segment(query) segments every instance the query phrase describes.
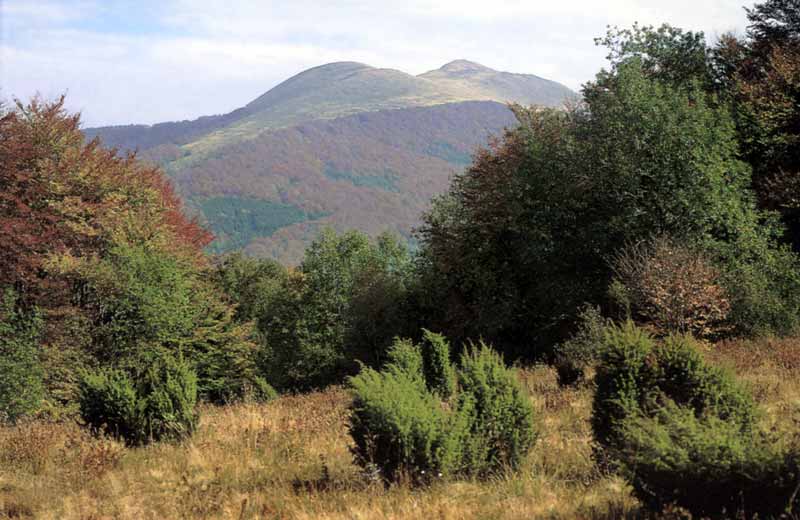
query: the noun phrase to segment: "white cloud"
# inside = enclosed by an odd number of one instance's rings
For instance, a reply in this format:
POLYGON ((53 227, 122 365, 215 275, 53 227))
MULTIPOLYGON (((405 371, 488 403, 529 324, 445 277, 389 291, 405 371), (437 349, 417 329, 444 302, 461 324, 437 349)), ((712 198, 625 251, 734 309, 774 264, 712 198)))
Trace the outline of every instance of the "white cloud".
POLYGON ((49 0, 41 0, 34 2, 23 0, 3 0, 2 11, 4 22, 13 23, 18 20, 29 24, 38 22, 44 24, 61 23, 78 19, 91 15, 98 7, 95 2, 87 1, 78 1, 66 3, 49 0))
POLYGON ((86 124, 150 123, 224 112, 245 104, 279 82, 309 67, 332 61, 353 60, 418 74, 456 58, 471 59, 497 69, 538 74, 577 88, 603 65, 604 50, 594 47, 593 38, 603 34, 607 24, 626 26, 635 21, 647 24, 668 23, 713 35, 746 25, 740 0, 671 1, 623 0, 561 2, 525 0, 409 0, 405 2, 296 0, 292 1, 142 0, 135 9, 122 0, 90 1, 48 0, 34 3, 26 0, 0 0, 3 36, 0 48, 0 83, 3 95, 25 98, 37 91, 51 97, 68 90, 69 107, 82 110, 86 124), (128 14, 142 17, 131 22, 128 14))

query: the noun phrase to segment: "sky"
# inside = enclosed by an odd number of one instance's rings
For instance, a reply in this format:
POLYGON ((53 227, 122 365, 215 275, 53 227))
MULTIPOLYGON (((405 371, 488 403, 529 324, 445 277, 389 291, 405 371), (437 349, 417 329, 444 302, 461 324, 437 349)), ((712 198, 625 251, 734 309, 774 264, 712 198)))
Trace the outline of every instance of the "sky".
POLYGON ((730 31, 743 33, 747 22, 743 6, 752 6, 752 0, 411 0, 397 1, 355 0, 0 0, 0 98, 25 100, 38 93, 49 100, 66 92, 68 109, 81 112, 84 126, 172 121, 228 112, 244 105, 287 78, 313 66, 336 61, 353 61, 420 74, 456 59, 468 59, 498 70, 534 74, 561 82, 576 90, 605 65, 605 50, 594 45, 594 38, 604 34, 608 25, 626 27, 634 23, 659 25, 664 22, 687 29, 704 31, 709 39, 730 31))

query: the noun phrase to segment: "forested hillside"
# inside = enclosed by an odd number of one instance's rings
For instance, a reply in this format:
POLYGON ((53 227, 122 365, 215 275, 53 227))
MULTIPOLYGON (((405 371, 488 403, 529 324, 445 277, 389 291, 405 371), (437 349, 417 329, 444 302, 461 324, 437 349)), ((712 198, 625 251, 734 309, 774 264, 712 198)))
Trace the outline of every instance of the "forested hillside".
POLYGON ((167 169, 184 199, 199 210, 218 239, 211 245, 214 252, 243 248, 247 254, 275 258, 286 263, 297 263, 310 240, 326 225, 341 231, 359 229, 374 237, 384 231, 392 231, 408 239, 432 197, 444 191, 451 177, 469 164, 473 152, 491 136, 514 124, 514 116, 506 106, 492 102, 467 102, 430 107, 366 113, 328 121, 317 121, 265 134, 253 139, 220 147, 212 157, 175 170, 167 169), (286 217, 268 218, 258 208, 267 212, 281 207, 286 217), (258 225, 272 227, 259 230, 258 225))
POLYGON ((242 108, 228 114, 148 127, 130 126, 85 129, 87 137, 99 137, 106 146, 139 151, 141 156, 163 166, 187 204, 218 235, 210 251, 244 250, 248 254, 270 257, 297 264, 305 247, 322 226, 330 225, 340 230, 359 229, 374 237, 383 231, 392 231, 408 238, 433 195, 443 192, 450 177, 467 166, 474 151, 515 121, 504 104, 511 102, 559 107, 575 96, 567 87, 535 76, 500 72, 461 59, 419 76, 350 62, 335 63, 313 68, 285 81, 242 108))

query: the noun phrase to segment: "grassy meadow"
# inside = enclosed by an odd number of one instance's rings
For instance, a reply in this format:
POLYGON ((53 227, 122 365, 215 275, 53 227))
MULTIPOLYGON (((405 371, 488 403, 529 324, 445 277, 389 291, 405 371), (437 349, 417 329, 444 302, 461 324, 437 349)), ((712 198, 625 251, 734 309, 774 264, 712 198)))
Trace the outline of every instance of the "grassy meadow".
MULTIPOLYGON (((201 427, 193 437, 181 444, 160 443, 138 448, 127 448, 116 441, 93 437, 71 420, 55 423, 37 420, 0 429, 0 518, 128 519, 165 518, 285 518, 298 519, 435 518, 448 519, 471 518, 570 518, 601 519, 646 517, 623 479, 599 470, 593 462, 590 418, 593 386, 560 388, 553 368, 537 366, 518 370, 541 423, 541 437, 520 470, 485 482, 458 481, 438 483, 419 489, 401 483, 387 488, 353 464, 346 424, 349 393, 339 386, 311 394, 283 397, 266 404, 242 404, 201 408, 201 427)), ((711 362, 728 367, 750 386, 763 412, 763 425, 794 435, 800 416, 800 340, 729 341, 705 347, 704 354, 711 362)))

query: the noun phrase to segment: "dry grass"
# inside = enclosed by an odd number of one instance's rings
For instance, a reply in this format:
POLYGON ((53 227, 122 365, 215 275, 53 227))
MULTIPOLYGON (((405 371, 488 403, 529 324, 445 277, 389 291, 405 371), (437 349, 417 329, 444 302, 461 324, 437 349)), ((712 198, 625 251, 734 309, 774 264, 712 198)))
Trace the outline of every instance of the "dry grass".
MULTIPOLYGON (((112 440, 93 438, 73 424, 36 422, 0 429, 0 518, 224 518, 361 519, 372 518, 511 518, 590 519, 639 518, 641 514, 625 483, 617 477, 600 473, 593 464, 589 420, 592 391, 590 387, 560 389, 552 369, 536 367, 521 371, 521 377, 542 420, 542 436, 521 470, 483 482, 448 482, 417 490, 401 484, 387 488, 366 478, 352 462, 345 424, 349 396, 342 388, 300 396, 287 396, 268 404, 203 408, 201 428, 189 442, 128 449, 112 440)), ((780 428, 794 428, 800 405, 800 340, 775 342, 724 343, 706 353, 712 361, 734 368, 753 388, 766 413, 765 420, 780 428)))
POLYGON ((759 403, 764 414, 763 420, 765 428, 775 429, 784 433, 785 437, 796 437, 800 431, 800 373, 800 338, 785 338, 783 339, 765 339, 754 341, 723 342, 708 348, 706 357, 713 362, 734 371, 740 379, 747 383, 759 403))

